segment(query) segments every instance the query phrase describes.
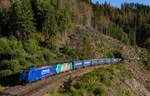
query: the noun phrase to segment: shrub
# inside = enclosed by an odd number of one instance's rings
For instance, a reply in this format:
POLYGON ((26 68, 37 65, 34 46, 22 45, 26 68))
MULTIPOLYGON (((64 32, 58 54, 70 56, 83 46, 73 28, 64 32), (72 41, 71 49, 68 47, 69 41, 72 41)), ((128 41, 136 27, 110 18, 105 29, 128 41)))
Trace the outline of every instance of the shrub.
POLYGON ((78 60, 78 56, 77 52, 73 49, 69 49, 68 47, 64 46, 64 48, 62 48, 62 53, 63 53, 71 57, 71 60, 78 60))
POLYGON ((106 55, 108 58, 113 58, 114 56, 114 55, 112 51, 108 51, 106 55))
POLYGON ((39 48, 37 40, 32 39, 28 39, 30 40, 25 41, 24 46, 25 49, 28 53, 33 54, 38 53, 40 49, 40 46, 39 48))
POLYGON ((97 87, 93 90, 93 92, 94 96, 103 96, 104 95, 104 91, 105 91, 103 86, 101 85, 97 87))
POLYGON ((54 59, 54 55, 48 50, 46 50, 42 52, 45 60, 46 61, 49 63, 52 63, 54 59))
POLYGON ((8 69, 10 69, 14 72, 19 72, 20 68, 20 65, 18 60, 11 60, 9 64, 10 64, 10 68, 8 69))
POLYGON ((111 86, 111 83, 108 77, 107 78, 105 74, 106 73, 100 75, 100 82, 104 83, 106 86, 111 86))
POLYGON ((1 70, 0 73, 0 78, 8 76, 12 74, 12 71, 8 69, 6 70, 1 70))

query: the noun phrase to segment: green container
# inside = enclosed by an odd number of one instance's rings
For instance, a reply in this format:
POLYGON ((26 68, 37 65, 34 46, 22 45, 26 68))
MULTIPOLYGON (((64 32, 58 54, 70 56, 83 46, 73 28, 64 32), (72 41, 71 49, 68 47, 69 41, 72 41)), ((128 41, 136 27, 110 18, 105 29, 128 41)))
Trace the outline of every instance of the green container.
POLYGON ((70 62, 70 69, 73 69, 72 62, 70 62))
POLYGON ((61 64, 57 64, 56 72, 59 73, 61 70, 61 64))

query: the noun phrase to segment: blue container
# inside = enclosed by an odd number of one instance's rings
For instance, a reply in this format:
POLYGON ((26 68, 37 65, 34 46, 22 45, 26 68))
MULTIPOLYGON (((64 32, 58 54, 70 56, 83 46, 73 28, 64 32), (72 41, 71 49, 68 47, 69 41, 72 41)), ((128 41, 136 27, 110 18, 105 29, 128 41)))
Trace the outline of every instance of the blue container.
POLYGON ((20 80, 30 82, 32 82, 39 79, 50 76, 56 74, 56 69, 52 66, 48 67, 42 67, 37 69, 35 68, 25 69, 24 68, 20 74, 20 80))
POLYGON ((97 62, 97 64, 100 64, 100 59, 96 60, 97 62))
POLYGON ((97 58, 96 63, 96 65, 99 64, 99 60, 97 58))
POLYGON ((83 67, 83 61, 79 60, 81 61, 74 61, 72 62, 73 66, 73 69, 83 67))
POLYGON ((106 59, 106 62, 104 63, 111 63, 111 59, 106 59))
POLYGON ((111 63, 112 61, 112 59, 108 59, 108 63, 111 63))
POLYGON ((97 60, 91 60, 92 64, 91 62, 92 65, 97 65, 98 64, 97 60))
POLYGON ((101 59, 101 64, 103 64, 107 61, 105 59, 101 59))
POLYGON ((83 65, 84 67, 89 66, 92 64, 91 60, 83 60, 83 65))
POLYGON ((99 64, 104 64, 105 63, 105 59, 98 59, 97 62, 99 64))

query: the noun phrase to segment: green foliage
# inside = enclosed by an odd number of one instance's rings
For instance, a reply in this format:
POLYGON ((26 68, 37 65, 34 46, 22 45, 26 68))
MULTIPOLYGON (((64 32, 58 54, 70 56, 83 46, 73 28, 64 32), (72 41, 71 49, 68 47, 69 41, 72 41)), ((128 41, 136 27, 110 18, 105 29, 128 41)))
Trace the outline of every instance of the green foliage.
POLYGON ((48 10, 46 13, 45 19, 42 26, 42 31, 45 35, 47 40, 48 39, 49 39, 47 43, 49 44, 47 44, 49 48, 53 49, 57 48, 57 44, 59 43, 57 43, 59 31, 58 28, 55 16, 57 16, 55 14, 55 10, 53 6, 49 5, 48 10))
POLYGON ((1 70, 0 73, 0 78, 3 77, 4 77, 8 76, 12 74, 12 71, 8 69, 6 70, 1 70))
POLYGON ((59 11, 57 11, 57 18, 58 26, 60 26, 60 30, 64 31, 62 30, 66 29, 70 29, 72 26, 72 8, 71 4, 66 4, 64 8, 59 11))
POLYGON ((0 53, 1 59, 6 58, 10 60, 11 59, 24 57, 24 53, 23 55, 24 52, 23 47, 21 43, 22 42, 15 41, 11 41, 5 38, 0 38, 0 46, 1 44, 0 53))
POLYGON ((91 47, 91 41, 88 40, 88 37, 84 37, 83 44, 82 46, 83 50, 80 54, 81 54, 80 58, 83 60, 90 58, 93 58, 93 54, 94 54, 92 50, 93 50, 91 47), (90 55, 89 56, 89 54, 90 54, 90 55))
POLYGON ((41 48, 38 44, 37 40, 33 39, 26 40, 23 47, 22 42, 17 41, 17 40, 14 36, 10 36, 9 39, 5 38, 0 38, 0 69, 0 73, 4 75, 0 75, 0 78, 3 77, 14 74, 15 73, 19 72, 21 68, 26 67, 38 65, 43 65, 49 63, 53 63, 54 59, 54 55, 48 50, 44 48, 41 48))
POLYGON ((116 67, 117 70, 118 68, 121 72, 123 77, 132 78, 133 78, 133 74, 127 70, 120 64, 119 63, 116 67))
POLYGON ((144 43, 144 45, 147 47, 145 48, 150 48, 150 38, 148 38, 144 43))
POLYGON ((119 91, 117 96, 139 96, 137 94, 133 94, 135 93, 129 90, 124 90, 126 89, 122 90, 119 91))
POLYGON ((40 50, 40 46, 39 48, 37 40, 32 39, 28 39, 30 40, 25 41, 24 46, 25 50, 29 53, 31 54, 38 53, 40 50))
POLYGON ((10 63, 10 68, 8 69, 10 69, 14 72, 19 72, 20 70, 20 65, 18 60, 11 60, 10 63))
POLYGON ((101 85, 97 87, 93 90, 94 96, 104 96, 105 89, 104 91, 103 85, 101 85))
MULTIPOLYGON (((150 30, 149 23, 148 24, 149 20, 150 19, 146 16, 150 16, 150 9, 148 6, 137 4, 132 4, 134 3, 128 4, 122 4, 122 6, 120 10, 116 9, 117 8, 112 8, 109 4, 105 3, 104 5, 101 5, 97 2, 96 4, 92 4, 93 14, 94 15, 92 19, 93 19, 91 23, 92 27, 93 27, 98 30, 107 35, 108 35, 108 32, 111 37, 112 37, 119 40, 128 45, 134 45, 138 44, 139 46, 143 47, 143 42, 148 39, 150 35, 149 34, 150 30)), ((84 0, 87 2, 88 2, 88 0, 84 0)), ((83 17, 86 18, 86 17, 87 16, 83 17)))
POLYGON ((71 28, 72 24, 72 16, 71 18, 72 12, 72 6, 69 4, 64 5, 64 8, 59 7, 59 3, 62 1, 56 0, 32 0, 33 7, 36 17, 37 23, 37 27, 45 36, 45 38, 46 42, 45 42, 47 47, 51 49, 58 50, 59 44, 58 39, 59 41, 59 37, 61 31, 62 32, 66 30, 71 28))
POLYGON ((121 53, 117 50, 109 50, 106 54, 107 58, 122 58, 121 53))
POLYGON ((11 16, 10 21, 11 19, 11 29, 13 30, 9 30, 20 39, 26 38, 30 36, 30 34, 36 31, 34 20, 33 15, 33 13, 30 0, 14 0, 12 1, 12 5, 11 10, 12 8, 11 16))
POLYGON ((106 55, 108 58, 114 58, 114 55, 112 51, 108 51, 106 55))
MULTIPOLYGON (((106 92, 107 94, 106 88, 112 88, 115 86, 112 86, 115 80, 119 79, 119 77, 126 78, 130 78, 129 75, 127 76, 123 74, 131 74, 131 73, 124 69, 124 67, 120 64, 116 64, 118 65, 112 65, 108 67, 101 67, 98 69, 91 72, 85 74, 75 81, 73 83, 72 80, 67 80, 69 81, 65 82, 63 89, 61 87, 56 93, 55 91, 55 95, 57 93, 58 96, 64 95, 66 96, 70 95, 68 96, 79 96, 77 95, 86 96, 104 96, 106 92)), ((125 91, 125 94, 119 92, 120 96, 121 94, 128 95, 132 93, 129 91, 125 91)))
POLYGON ((0 85, 0 92, 1 92, 5 89, 9 87, 5 87, 0 85))
POLYGON ((7 73, 11 73, 11 71, 13 72, 18 72, 20 68, 20 64, 22 64, 18 61, 21 60, 23 58, 25 58, 25 50, 24 52, 23 47, 21 43, 21 42, 16 41, 16 39, 12 37, 10 38, 13 40, 9 40, 5 38, 0 38, 0 46, 1 44, 0 51, 0 59, 1 57, 0 66, 1 66, 0 70, 10 70, 10 72, 7 73))
POLYGON ((115 23, 111 22, 109 25, 108 29, 109 33, 110 36, 121 41, 126 44, 130 43, 129 42, 129 39, 127 34, 124 32, 123 33, 123 29, 118 27, 115 23))
MULTIPOLYGON (((146 59, 142 59, 141 62, 142 67, 144 67, 144 69, 145 69, 149 71, 150 71, 150 62, 149 64, 150 60, 150 55, 148 55, 147 57, 146 55, 146 59)), ((143 58, 145 58, 144 56, 143 58)))
POLYGON ((55 58, 54 54, 51 54, 53 53, 48 50, 44 50, 42 53, 45 61, 50 64, 52 64, 54 61, 54 56, 55 58))
POLYGON ((71 60, 78 60, 78 56, 77 52, 73 49, 70 49, 66 46, 65 45, 63 49, 62 47, 62 53, 63 53, 69 56, 70 58, 71 56, 71 60))

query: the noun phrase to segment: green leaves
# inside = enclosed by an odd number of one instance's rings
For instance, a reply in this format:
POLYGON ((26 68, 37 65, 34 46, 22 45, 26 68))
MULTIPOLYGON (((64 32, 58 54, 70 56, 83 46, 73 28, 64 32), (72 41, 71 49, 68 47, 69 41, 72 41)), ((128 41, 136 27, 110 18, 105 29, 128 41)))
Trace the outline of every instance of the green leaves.
POLYGON ((39 48, 37 40, 32 39, 28 39, 30 40, 25 41, 24 46, 25 49, 28 53, 33 54, 38 52, 39 50, 40 52, 40 46, 39 48))
POLYGON ((24 39, 30 36, 31 33, 36 31, 33 15, 33 11, 32 9, 30 0, 13 0, 12 6, 11 19, 12 20, 11 27, 14 27, 11 29, 15 29, 13 30, 12 30, 15 35, 20 39, 24 39))

